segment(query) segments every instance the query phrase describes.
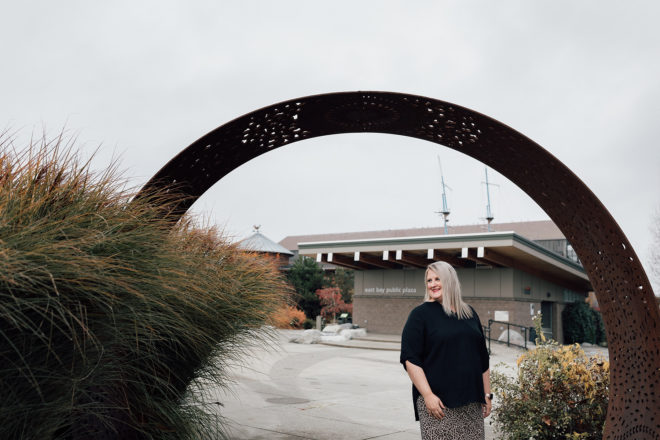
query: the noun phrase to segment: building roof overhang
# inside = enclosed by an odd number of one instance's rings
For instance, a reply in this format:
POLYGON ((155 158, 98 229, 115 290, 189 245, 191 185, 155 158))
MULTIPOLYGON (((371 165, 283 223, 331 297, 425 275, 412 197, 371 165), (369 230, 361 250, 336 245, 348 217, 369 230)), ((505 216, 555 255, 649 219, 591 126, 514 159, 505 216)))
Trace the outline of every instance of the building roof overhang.
POLYGON ((449 263, 456 267, 490 268, 497 267, 506 267, 518 269, 572 290, 583 292, 592 290, 588 277, 582 266, 533 242, 511 231, 408 237, 398 237, 329 241, 304 242, 298 243, 299 254, 314 257, 319 262, 325 262, 358 270, 413 268, 424 268, 432 262, 441 260, 449 263))

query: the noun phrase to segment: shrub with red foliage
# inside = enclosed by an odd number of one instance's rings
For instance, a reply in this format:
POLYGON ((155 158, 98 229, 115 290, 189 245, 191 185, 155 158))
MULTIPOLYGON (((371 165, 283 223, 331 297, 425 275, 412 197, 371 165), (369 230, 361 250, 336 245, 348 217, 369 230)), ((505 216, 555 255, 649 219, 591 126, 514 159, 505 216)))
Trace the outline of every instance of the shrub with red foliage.
POLYGON ((340 289, 336 287, 330 287, 332 288, 318 289, 316 293, 320 300, 322 307, 321 314, 327 321, 331 315, 333 323, 336 319, 336 313, 352 313, 353 304, 346 304, 342 298, 340 289))

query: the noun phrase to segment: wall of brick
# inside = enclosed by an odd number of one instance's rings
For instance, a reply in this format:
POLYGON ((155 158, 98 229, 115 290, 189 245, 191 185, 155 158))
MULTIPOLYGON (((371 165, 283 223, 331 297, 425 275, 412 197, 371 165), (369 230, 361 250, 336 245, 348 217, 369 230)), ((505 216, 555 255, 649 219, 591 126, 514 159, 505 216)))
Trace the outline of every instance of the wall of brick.
MULTIPOLYGON (((367 329, 368 332, 384 334, 400 334, 411 310, 421 303, 422 299, 409 297, 355 296, 354 301, 353 323, 367 329)), ((470 298, 466 301, 475 309, 483 325, 487 327, 489 319, 495 319, 495 311, 509 311, 509 323, 528 327, 533 327, 532 316, 530 306, 531 305, 535 314, 541 310, 541 303, 498 298, 470 298)), ((561 316, 562 304, 553 304, 553 338, 559 341, 563 338, 561 323, 561 316)), ((497 339, 501 333, 505 330, 504 326, 494 324, 491 328, 493 338, 497 339)))
POLYGON ((367 329, 367 332, 385 334, 400 334, 411 310, 422 302, 424 298, 396 297, 376 297, 354 296, 353 301, 354 306, 353 313, 353 323, 367 329))
MULTIPOLYGON (((558 341, 563 341, 563 332, 561 320, 561 313, 567 293, 563 288, 518 270, 504 268, 485 270, 458 268, 457 272, 461 282, 463 299, 475 308, 484 326, 490 318, 494 320, 496 311, 508 312, 508 323, 529 327, 533 327, 532 316, 541 311, 543 303, 547 306, 544 310, 546 327, 552 327, 553 338, 558 341)), ((411 310, 423 301, 424 289, 424 269, 415 270, 386 270, 356 271, 353 317, 353 322, 373 333, 396 334, 400 333, 411 310)), ((497 338, 502 331, 501 325, 492 329, 492 337, 497 338)))

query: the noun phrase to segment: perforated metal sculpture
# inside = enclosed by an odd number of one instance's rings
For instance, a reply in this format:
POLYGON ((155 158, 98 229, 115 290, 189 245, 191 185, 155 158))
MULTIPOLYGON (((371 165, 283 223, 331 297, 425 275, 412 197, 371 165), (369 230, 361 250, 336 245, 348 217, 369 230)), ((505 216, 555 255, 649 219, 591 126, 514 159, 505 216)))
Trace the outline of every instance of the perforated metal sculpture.
POLYGON ((526 137, 501 123, 474 111, 449 103, 424 97, 384 92, 347 92, 306 97, 280 103, 249 113, 218 128, 196 141, 173 159, 146 184, 143 192, 164 185, 176 185, 187 197, 180 199, 178 215, 183 214, 198 197, 229 172, 259 155, 286 144, 325 135, 360 132, 376 132, 409 136, 437 143, 467 154, 500 172, 532 197, 564 233, 582 262, 596 292, 606 326, 610 357, 611 387, 605 438, 614 440, 635 439, 660 439, 660 314, 648 279, 638 258, 624 234, 606 209, 584 183, 555 157, 526 137))

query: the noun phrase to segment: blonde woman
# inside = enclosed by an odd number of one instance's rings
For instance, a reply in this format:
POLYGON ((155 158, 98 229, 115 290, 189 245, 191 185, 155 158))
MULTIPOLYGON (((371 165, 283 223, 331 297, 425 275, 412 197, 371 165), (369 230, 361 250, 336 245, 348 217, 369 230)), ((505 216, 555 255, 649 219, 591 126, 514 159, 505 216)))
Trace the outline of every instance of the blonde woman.
POLYGON ((490 386, 489 358, 480 321, 475 311, 462 300, 459 280, 453 267, 445 262, 435 262, 427 267, 425 274, 426 290, 425 301, 410 312, 402 334, 400 361, 406 370, 413 384, 413 402, 416 420, 420 421, 422 440, 441 439, 484 440, 484 418, 490 414, 492 397, 490 386))

